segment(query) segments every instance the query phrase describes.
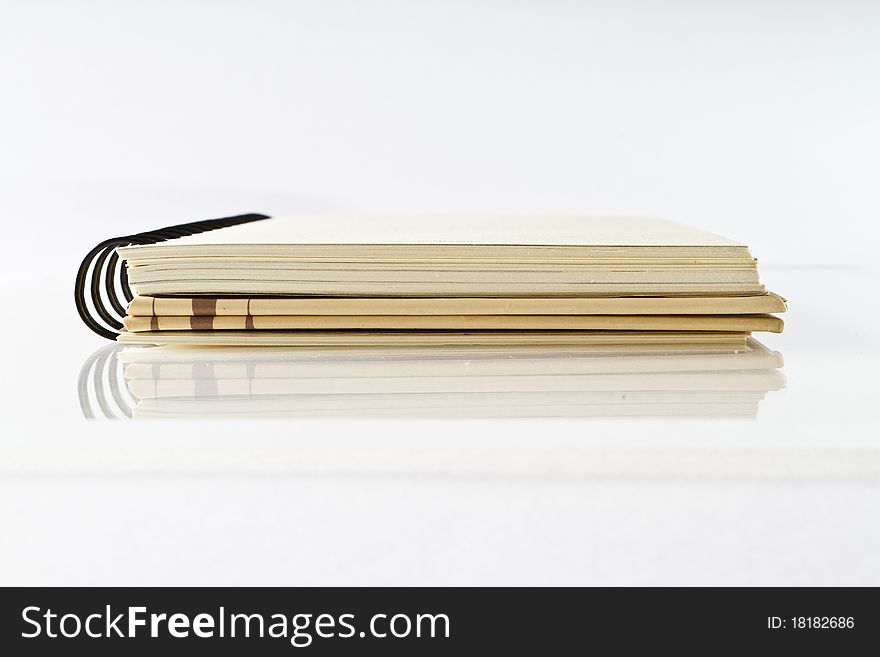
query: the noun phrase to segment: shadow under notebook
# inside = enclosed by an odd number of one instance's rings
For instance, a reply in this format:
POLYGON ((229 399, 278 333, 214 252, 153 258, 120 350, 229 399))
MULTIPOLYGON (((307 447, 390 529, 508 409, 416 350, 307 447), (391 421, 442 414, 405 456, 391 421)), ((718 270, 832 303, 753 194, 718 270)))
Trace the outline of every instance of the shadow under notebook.
POLYGON ((711 418, 755 418, 764 396, 785 386, 782 356, 751 338, 745 349, 705 346, 669 346, 368 348, 126 347, 113 344, 92 354, 83 365, 78 380, 79 401, 84 417, 113 419, 184 418, 587 418, 646 417, 711 418))

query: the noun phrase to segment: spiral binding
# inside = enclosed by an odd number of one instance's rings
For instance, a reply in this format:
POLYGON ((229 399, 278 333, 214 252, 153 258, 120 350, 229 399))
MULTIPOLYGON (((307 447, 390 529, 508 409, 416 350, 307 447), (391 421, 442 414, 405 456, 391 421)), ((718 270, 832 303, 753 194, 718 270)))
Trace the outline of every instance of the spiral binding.
POLYGON ((117 248, 131 245, 152 244, 227 227, 267 219, 269 215, 257 214, 245 214, 230 217, 206 220, 170 226, 156 230, 105 240, 94 247, 83 260, 78 271, 75 284, 75 301, 78 312, 83 321, 92 331, 105 338, 115 340, 123 327, 122 320, 126 313, 126 306, 134 297, 128 282, 127 265, 120 260, 116 252, 117 248), (90 292, 92 308, 88 305, 86 297, 86 287, 90 292), (105 305, 103 295, 111 308, 105 305), (120 290, 123 298, 118 295, 120 290))

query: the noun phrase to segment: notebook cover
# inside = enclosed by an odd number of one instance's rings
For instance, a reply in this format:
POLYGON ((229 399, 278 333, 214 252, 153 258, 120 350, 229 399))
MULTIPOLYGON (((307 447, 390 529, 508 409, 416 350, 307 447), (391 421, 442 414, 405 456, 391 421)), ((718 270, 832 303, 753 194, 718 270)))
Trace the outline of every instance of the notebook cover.
POLYGON ((132 332, 157 331, 298 330, 454 330, 458 331, 481 330, 588 330, 611 331, 755 331, 782 332, 783 320, 770 315, 643 315, 494 315, 420 316, 414 315, 392 316, 366 315, 354 316, 334 315, 314 316, 300 315, 278 316, 249 316, 201 316, 125 317, 124 322, 125 330, 132 332))

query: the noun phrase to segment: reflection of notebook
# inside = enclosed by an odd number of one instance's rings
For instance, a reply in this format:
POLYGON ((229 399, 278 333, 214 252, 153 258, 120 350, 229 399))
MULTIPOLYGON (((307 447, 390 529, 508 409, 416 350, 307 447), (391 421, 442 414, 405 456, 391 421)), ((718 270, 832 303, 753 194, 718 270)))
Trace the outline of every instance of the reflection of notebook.
POLYGON ((136 402, 133 417, 271 417, 275 416, 432 417, 725 416, 753 417, 765 392, 782 388, 781 357, 752 340, 744 350, 666 345, 639 348, 595 347, 364 349, 305 350, 296 348, 183 350, 175 348, 126 349, 119 354, 125 384, 136 402))
POLYGON ((719 236, 662 220, 632 218, 526 217, 301 217, 287 219, 245 214, 239 217, 188 224, 105 242, 86 257, 76 282, 80 314, 90 327, 109 338, 124 328, 120 341, 136 343, 223 344, 396 344, 468 344, 609 343, 599 332, 616 334, 612 340, 639 342, 650 333, 692 333, 698 338, 743 343, 750 331, 781 331, 782 322, 768 313, 785 311, 785 302, 760 284, 755 260, 745 246, 719 236), (91 307, 85 289, 91 290, 91 307))

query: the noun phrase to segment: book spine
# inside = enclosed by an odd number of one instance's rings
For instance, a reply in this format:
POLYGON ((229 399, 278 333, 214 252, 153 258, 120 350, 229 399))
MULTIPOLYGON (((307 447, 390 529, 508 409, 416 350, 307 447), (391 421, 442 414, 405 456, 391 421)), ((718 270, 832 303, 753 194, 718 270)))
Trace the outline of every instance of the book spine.
POLYGON ((79 315, 88 328, 102 337, 112 340, 116 339, 123 327, 122 321, 126 314, 125 305, 133 300, 134 296, 129 284, 126 264, 119 259, 116 249, 123 246, 151 244, 269 218, 267 215, 253 213, 228 217, 198 221, 170 226, 156 230, 105 240, 97 245, 85 256, 78 270, 75 282, 74 299, 79 315))

